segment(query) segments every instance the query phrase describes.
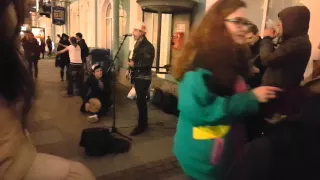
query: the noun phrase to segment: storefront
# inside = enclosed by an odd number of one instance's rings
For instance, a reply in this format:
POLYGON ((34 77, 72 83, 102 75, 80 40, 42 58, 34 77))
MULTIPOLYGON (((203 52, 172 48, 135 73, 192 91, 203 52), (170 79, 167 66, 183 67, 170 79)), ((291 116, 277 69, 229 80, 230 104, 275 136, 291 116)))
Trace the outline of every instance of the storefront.
MULTIPOLYGON (((68 35, 74 35, 78 32, 82 33, 84 38, 90 47, 95 47, 111 49, 114 54, 123 37, 123 34, 130 33, 136 22, 140 21, 144 21, 147 26, 147 37, 154 46, 156 50, 156 57, 154 61, 154 66, 161 66, 174 63, 175 59, 178 57, 184 42, 188 37, 191 26, 197 25, 200 21, 207 9, 218 0, 187 0, 171 1, 163 6, 170 7, 170 3, 183 2, 194 2, 197 4, 187 13, 164 13, 160 14, 156 11, 148 9, 148 4, 153 7, 150 3, 157 3, 157 0, 148 1, 146 0, 132 0, 128 1, 124 0, 74 0, 67 6, 68 16, 68 35), (173 39, 175 46, 171 45, 173 39)), ((310 29, 310 36, 314 47, 319 44, 315 30, 318 27, 315 22, 314 14, 320 13, 316 12, 314 8, 318 2, 315 0, 304 0, 303 2, 298 0, 243 0, 247 3, 248 9, 248 18, 258 26, 260 30, 265 28, 265 22, 269 19, 277 19, 278 12, 287 7, 294 5, 298 5, 302 3, 309 7, 313 15, 311 20, 310 29)), ((122 83, 126 84, 124 75, 126 70, 126 62, 128 58, 129 51, 133 49, 134 41, 130 37, 124 44, 119 56, 120 74, 120 78, 122 83)), ((173 78, 169 75, 157 74, 157 79, 163 79, 168 80, 174 83, 173 78)), ((159 1, 161 6, 162 1, 159 1)), ((158 72, 162 72, 160 69, 158 72)))

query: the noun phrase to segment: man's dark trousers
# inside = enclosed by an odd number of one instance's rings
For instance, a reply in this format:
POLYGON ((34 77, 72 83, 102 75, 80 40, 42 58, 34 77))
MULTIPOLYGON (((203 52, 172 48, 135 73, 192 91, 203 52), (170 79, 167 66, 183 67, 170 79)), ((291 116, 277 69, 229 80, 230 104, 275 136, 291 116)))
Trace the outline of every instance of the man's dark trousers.
POLYGON ((147 97, 149 91, 149 87, 151 83, 151 80, 142 79, 138 79, 138 78, 134 80, 135 84, 135 88, 137 96, 136 103, 138 108, 139 116, 138 123, 138 127, 144 129, 148 127, 148 116, 147 97))

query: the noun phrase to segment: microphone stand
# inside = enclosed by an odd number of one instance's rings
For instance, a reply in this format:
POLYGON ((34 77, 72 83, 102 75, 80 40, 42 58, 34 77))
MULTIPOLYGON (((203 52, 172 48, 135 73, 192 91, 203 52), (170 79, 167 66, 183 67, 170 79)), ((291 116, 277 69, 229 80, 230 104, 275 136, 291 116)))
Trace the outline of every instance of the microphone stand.
POLYGON ((133 139, 120 133, 116 127, 116 67, 115 62, 118 58, 119 52, 120 52, 123 45, 125 41, 129 35, 125 35, 118 49, 114 58, 111 63, 109 68, 108 68, 106 73, 109 74, 111 74, 112 78, 112 94, 113 100, 112 104, 113 108, 113 118, 112 125, 109 129, 110 133, 114 133, 126 138, 130 140, 130 141, 133 139))

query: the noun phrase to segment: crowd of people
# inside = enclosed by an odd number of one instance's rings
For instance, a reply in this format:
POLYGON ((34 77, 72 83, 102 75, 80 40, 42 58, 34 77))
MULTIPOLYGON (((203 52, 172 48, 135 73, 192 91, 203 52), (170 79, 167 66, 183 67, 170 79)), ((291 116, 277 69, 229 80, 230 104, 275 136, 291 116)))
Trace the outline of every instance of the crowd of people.
POLYGON ((304 73, 311 54, 311 45, 308 34, 310 15, 309 9, 304 6, 295 6, 284 9, 278 15, 279 19, 264 29, 262 39, 256 26, 246 18, 246 2, 238 0, 219 0, 208 11, 197 29, 192 32, 179 60, 173 67, 173 75, 179 81, 178 104, 180 115, 174 142, 174 153, 188 179, 209 180, 252 180, 301 179, 319 179, 315 167, 320 158, 318 153, 312 149, 319 149, 319 145, 312 136, 316 136, 319 125, 316 113, 319 108, 319 84, 316 79, 311 85, 303 87, 299 86, 304 78, 304 73))

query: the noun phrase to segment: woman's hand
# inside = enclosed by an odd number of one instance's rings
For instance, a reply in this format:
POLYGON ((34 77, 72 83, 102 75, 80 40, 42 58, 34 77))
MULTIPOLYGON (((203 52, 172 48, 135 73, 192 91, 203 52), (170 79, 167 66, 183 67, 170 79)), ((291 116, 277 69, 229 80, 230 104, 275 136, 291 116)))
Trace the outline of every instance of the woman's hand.
POLYGON ((259 102, 264 103, 268 102, 269 100, 274 99, 277 97, 277 92, 283 91, 280 88, 268 86, 260 86, 262 87, 258 87, 252 90, 252 91, 256 97, 259 102))

